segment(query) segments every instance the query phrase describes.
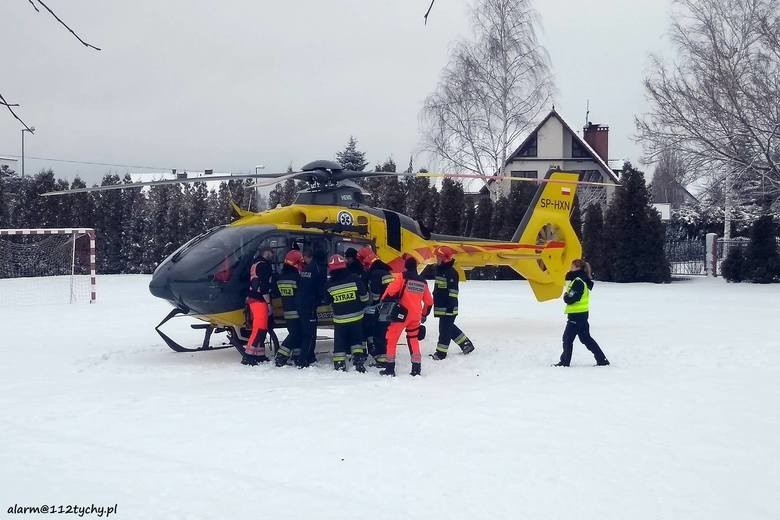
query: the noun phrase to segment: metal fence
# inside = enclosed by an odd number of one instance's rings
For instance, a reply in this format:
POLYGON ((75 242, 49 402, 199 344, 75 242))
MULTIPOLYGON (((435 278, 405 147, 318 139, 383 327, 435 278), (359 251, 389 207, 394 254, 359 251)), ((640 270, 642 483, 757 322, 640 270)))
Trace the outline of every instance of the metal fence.
POLYGON ((705 275, 705 261, 706 249, 704 239, 688 238, 678 238, 665 241, 665 249, 666 257, 670 264, 671 270, 671 274, 680 276, 691 275, 705 275))

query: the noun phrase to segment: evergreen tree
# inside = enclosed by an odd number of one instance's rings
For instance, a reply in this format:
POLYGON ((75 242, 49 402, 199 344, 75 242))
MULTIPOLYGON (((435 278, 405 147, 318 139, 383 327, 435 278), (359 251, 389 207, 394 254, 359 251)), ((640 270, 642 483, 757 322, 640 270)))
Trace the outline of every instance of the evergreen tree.
MULTIPOLYGON (((187 208, 185 202, 184 190, 178 185, 174 185, 170 187, 169 203, 165 215, 165 230, 166 232, 163 256, 166 257, 174 252, 177 248, 185 243, 190 238, 187 234, 186 226, 188 221, 187 208)), ((239 182, 236 183, 243 188, 243 183, 239 182)))
MULTIPOLYGON (((98 271, 105 274, 114 274, 122 272, 124 265, 122 257, 122 190, 108 190, 96 193, 95 216, 96 242, 96 260, 98 271)), ((115 174, 105 174, 100 185, 115 185, 121 182, 119 176, 115 174)))
POLYGON ((774 224, 771 216, 765 215, 756 220, 751 229, 750 241, 745 254, 745 278, 754 283, 772 283, 776 277, 780 276, 780 261, 777 250, 778 246, 774 234, 774 224))
POLYGON ((605 259, 603 277, 607 280, 619 282, 667 282, 671 279, 669 262, 665 259, 664 245, 664 228, 658 213, 649 203, 649 194, 646 187, 643 173, 633 168, 630 163, 625 163, 622 175, 622 188, 617 190, 608 208, 604 221, 604 241, 605 259))
POLYGON ((210 190, 207 199, 206 222, 206 229, 210 229, 214 227, 226 224, 230 222, 231 209, 229 203, 229 197, 226 182, 221 182, 217 190, 210 190))
POLYGON ((721 272, 724 278, 729 282, 739 283, 743 281, 746 273, 746 264, 745 255, 741 246, 732 246, 729 250, 726 258, 721 265, 721 272))
POLYGON ((148 217, 147 213, 148 205, 146 195, 143 191, 136 189, 125 190, 125 208, 122 225, 121 255, 124 263, 123 272, 134 274, 152 272, 144 266, 144 255, 150 238, 147 233, 147 223, 148 217))
POLYGON ((38 173, 26 184, 25 189, 23 207, 19 208, 25 216, 23 220, 25 224, 19 227, 42 228, 51 227, 56 227, 59 219, 60 202, 57 197, 41 197, 40 194, 45 192, 54 191, 56 187, 53 171, 49 170, 42 170, 38 173))
POLYGON ((505 224, 509 217, 509 204, 506 197, 502 197, 494 204, 490 227, 490 235, 488 238, 493 239, 507 241, 512 237, 508 233, 508 228, 505 224))
MULTIPOLYGON (((392 176, 366 179, 362 184, 372 196, 369 203, 375 206, 394 211, 403 213, 406 208, 406 185, 399 181, 398 177, 392 176)), ((393 173, 397 171, 397 166, 392 158, 388 158, 383 164, 375 166, 375 171, 393 173)))
POLYGON ((603 216, 600 204, 592 204, 586 209, 583 227, 583 257, 591 266, 594 278, 603 280, 604 262, 603 223, 603 216))
POLYGON ((337 161, 340 163, 345 170, 364 171, 364 169, 368 164, 365 158, 365 153, 358 150, 357 147, 357 140, 351 135, 344 150, 336 154, 337 161))
POLYGON ((488 191, 484 192, 481 192, 476 209, 474 221, 471 236, 478 238, 490 239, 491 235, 491 230, 493 211, 493 203, 488 191))
POLYGON ((442 182, 442 186, 439 199, 438 218, 438 228, 440 233, 451 235, 459 235, 463 226, 463 219, 465 211, 465 198, 462 183, 451 178, 445 177, 442 182))
MULTIPOLYGON (((169 205, 172 191, 170 185, 157 185, 150 188, 149 192, 147 213, 148 215, 148 227, 146 248, 144 252, 144 271, 153 271, 166 256, 167 245, 169 236, 167 225, 167 209, 169 205)), ((218 209, 215 203, 215 211, 218 209)))
POLYGON ((283 193, 283 189, 281 184, 276 184, 275 186, 269 194, 268 201, 268 205, 269 209, 274 209, 281 204, 283 193))
POLYGON ((513 236, 534 197, 535 191, 535 185, 525 182, 513 182, 506 200, 507 204, 507 217, 503 222, 502 230, 500 232, 502 236, 506 236, 508 241, 513 236))
MULTIPOLYGON (((76 227, 73 223, 72 214, 75 209, 74 205, 74 201, 70 200, 67 196, 56 196, 47 198, 54 199, 52 206, 52 210, 56 212, 57 218, 53 219, 55 223, 54 227, 71 228, 76 227)), ((61 191, 69 189, 69 183, 63 179, 56 179, 54 187, 55 191, 61 191)))
MULTIPOLYGON (((73 203, 70 212, 70 217, 73 226, 91 228, 95 228, 95 205, 96 195, 92 193, 79 193, 68 196, 68 202, 73 203)), ((83 180, 76 176, 70 185, 70 189, 78 189, 87 187, 83 180)))
POLYGON ((429 203, 430 193, 430 180, 426 177, 410 177, 404 177, 403 183, 403 190, 407 195, 404 206, 403 213, 427 226, 426 219, 430 211, 429 203))
POLYGON ((258 192, 258 194, 256 206, 256 211, 259 212, 265 211, 269 209, 268 198, 264 195, 262 193, 258 192))
POLYGON ((296 182, 292 179, 286 179, 282 186, 281 197, 280 203, 281 201, 282 206, 288 206, 293 204, 297 195, 296 182))
POLYGON ((427 209, 423 221, 425 227, 432 232, 441 232, 441 226, 438 220, 441 197, 439 192, 435 186, 431 185, 428 190, 424 200, 424 204, 427 209))
POLYGON ((582 241, 582 216, 578 197, 575 192, 575 196, 573 200, 573 206, 572 211, 570 217, 570 221, 573 228, 577 237, 582 241))
POLYGON ((208 229, 208 198, 209 194, 206 183, 195 183, 193 188, 188 194, 188 204, 189 208, 188 215, 187 236, 193 237, 203 233, 208 229))
POLYGON ((474 201, 472 198, 467 198, 465 202, 464 218, 463 227, 461 233, 464 236, 471 236, 472 231, 476 214, 476 209, 474 201))
POLYGON ((10 228, 10 217, 11 191, 7 187, 11 184, 11 179, 16 173, 6 165, 2 165, 0 168, 0 228, 10 228))

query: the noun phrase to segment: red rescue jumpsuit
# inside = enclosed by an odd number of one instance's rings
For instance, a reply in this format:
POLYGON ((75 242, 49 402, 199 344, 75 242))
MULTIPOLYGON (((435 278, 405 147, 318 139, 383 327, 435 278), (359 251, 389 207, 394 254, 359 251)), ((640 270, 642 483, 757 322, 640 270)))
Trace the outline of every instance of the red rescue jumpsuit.
POLYGON ((400 303, 407 311, 407 316, 405 322, 392 322, 388 327, 386 336, 387 344, 387 363, 395 363, 397 344, 402 332, 406 329, 408 346, 410 347, 412 363, 420 363, 422 359, 418 337, 422 316, 427 316, 433 305, 433 299, 426 281, 415 272, 407 270, 402 275, 397 275, 395 279, 387 288, 382 296, 382 300, 395 297, 401 294, 400 303))
POLYGON ((251 334, 245 349, 247 355, 260 357, 265 356, 265 342, 268 326, 271 280, 273 273, 271 265, 266 259, 262 258, 252 266, 250 272, 250 286, 247 303, 251 317, 251 334))

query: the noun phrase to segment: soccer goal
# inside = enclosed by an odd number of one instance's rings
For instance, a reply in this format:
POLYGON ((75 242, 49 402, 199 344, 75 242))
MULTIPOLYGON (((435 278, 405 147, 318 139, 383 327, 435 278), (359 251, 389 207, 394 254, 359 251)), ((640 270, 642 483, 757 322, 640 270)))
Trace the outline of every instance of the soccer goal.
POLYGON ((45 303, 94 303, 96 298, 95 245, 95 231, 90 228, 45 228, 41 229, 0 229, 0 305, 40 304, 45 303))

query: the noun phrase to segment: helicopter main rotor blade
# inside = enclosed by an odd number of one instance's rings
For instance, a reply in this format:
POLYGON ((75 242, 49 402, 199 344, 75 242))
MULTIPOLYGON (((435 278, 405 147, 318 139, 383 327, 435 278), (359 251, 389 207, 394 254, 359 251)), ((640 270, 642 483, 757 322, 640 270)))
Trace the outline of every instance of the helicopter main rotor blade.
MULTIPOLYGON (((41 196, 48 196, 65 195, 125 189, 141 188, 151 186, 180 184, 185 183, 193 183, 213 181, 224 181, 248 179, 255 179, 260 177, 273 178, 271 173, 263 175, 248 173, 246 174, 218 175, 212 175, 200 177, 169 179, 165 179, 132 183, 125 183, 79 188, 42 193, 41 196)), ((287 174, 277 174, 283 176, 287 174)))
POLYGON ((621 187, 621 184, 613 183, 596 182, 588 181, 564 181, 556 179, 544 179, 526 178, 503 175, 491 176, 486 176, 475 174, 459 174, 437 173, 418 173, 417 176, 422 177, 428 177, 433 178, 438 177, 455 178, 480 179, 486 182, 493 180, 506 180, 520 182, 527 182, 539 184, 542 183, 552 183, 573 184, 589 186, 621 187))
POLYGON ((387 177, 394 176, 399 177, 418 176, 418 174, 406 172, 379 172, 375 171, 371 172, 363 172, 346 170, 333 175, 338 180, 345 180, 359 178, 387 177))

